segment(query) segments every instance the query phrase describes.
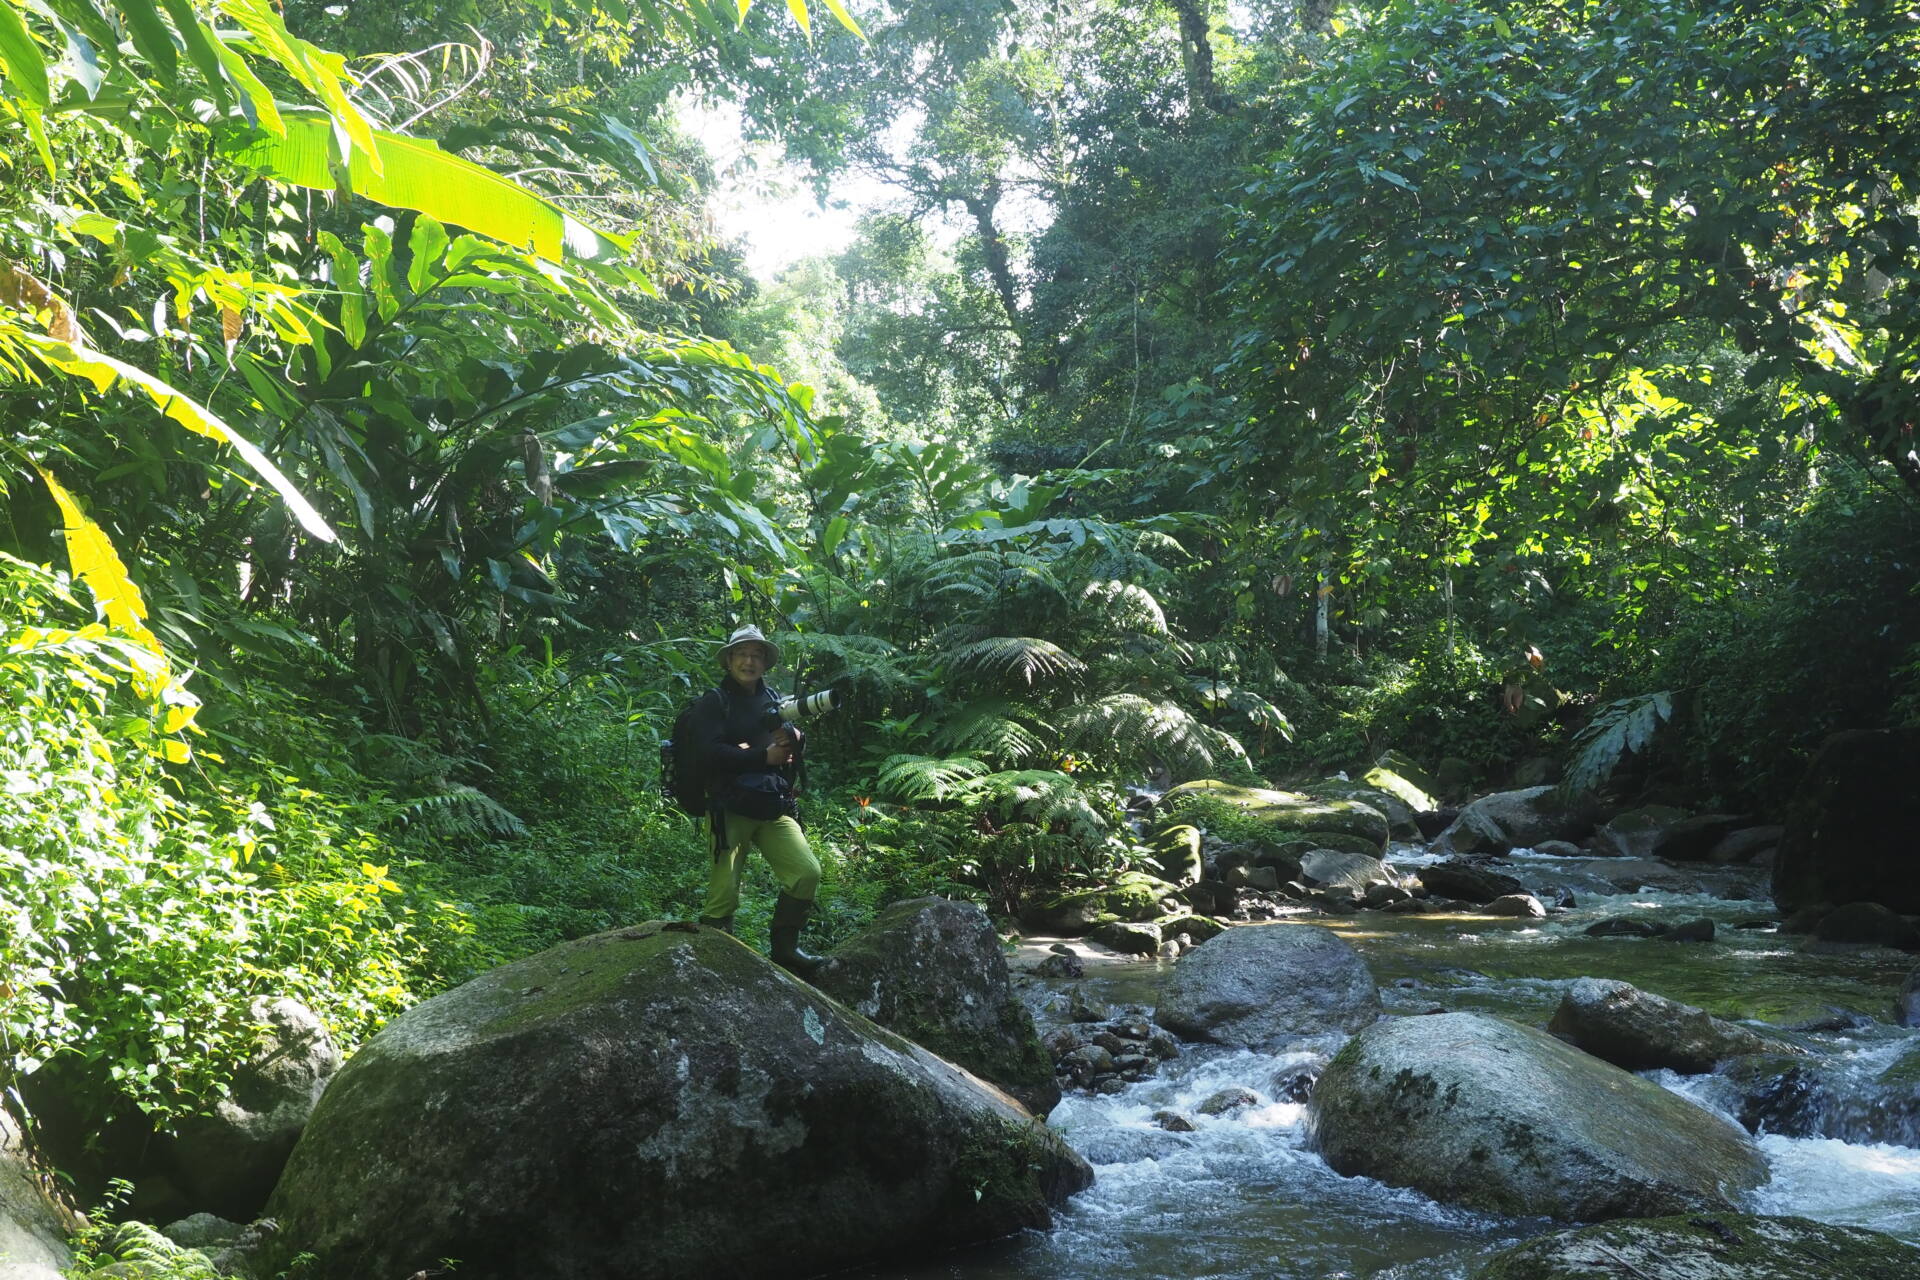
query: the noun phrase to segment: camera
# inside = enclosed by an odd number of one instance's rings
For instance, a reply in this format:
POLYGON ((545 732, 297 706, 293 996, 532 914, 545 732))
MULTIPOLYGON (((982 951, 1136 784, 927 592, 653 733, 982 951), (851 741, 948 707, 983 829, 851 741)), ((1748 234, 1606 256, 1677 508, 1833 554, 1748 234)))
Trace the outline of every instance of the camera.
POLYGON ((782 700, 776 711, 770 712, 766 718, 764 728, 775 729, 782 725, 837 709, 841 701, 840 693, 837 689, 829 688, 800 697, 790 697, 782 700))

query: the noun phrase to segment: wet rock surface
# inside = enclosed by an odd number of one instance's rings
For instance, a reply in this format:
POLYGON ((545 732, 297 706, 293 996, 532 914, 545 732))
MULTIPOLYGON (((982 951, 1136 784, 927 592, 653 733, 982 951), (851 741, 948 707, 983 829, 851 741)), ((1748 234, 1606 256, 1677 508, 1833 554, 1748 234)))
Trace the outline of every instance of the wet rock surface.
POLYGON ((1369 969, 1352 946, 1325 928, 1311 925, 1282 924, 1232 930, 1181 959, 1161 990, 1155 1020, 1182 1037, 1236 1047, 1273 1049, 1300 1037, 1336 1031, 1353 1031, 1372 1023, 1380 1014, 1379 994, 1369 969))
POLYGON ((1437 1199, 1510 1214, 1536 1214, 1577 1221, 1733 1208, 1737 1197, 1768 1180, 1767 1166, 1744 1133, 1690 1102, 1531 1028, 1486 1014, 1452 1013, 1385 1020, 1356 1035, 1328 1066, 1308 1104, 1315 1145, 1335 1170, 1417 1189, 1437 1199))
POLYGON ((1700 1009, 1645 992, 1621 981, 1583 978, 1574 982, 1548 1026, 1549 1032, 1602 1059, 1631 1071, 1665 1067, 1691 1075, 1708 1071, 1724 1060, 1753 1053, 1798 1054, 1798 1048, 1781 1040, 1714 1017, 1700 1009))
POLYGON ((327 1089, 269 1205, 286 1239, 313 1253, 315 1280, 415 1273, 457 1258, 462 1276, 620 1278, 714 1275, 765 1277, 820 1273, 901 1252, 951 1246, 1048 1223, 1052 1208, 1092 1180, 1087 1164, 1007 1096, 774 967, 727 934, 660 922, 584 938, 496 970, 407 1011, 363 1047, 327 1089))
POLYGON ((1614 1222, 1546 1236, 1501 1253, 1471 1273, 1471 1280, 1708 1280, 1909 1280, 1920 1273, 1920 1250, 1878 1232, 1790 1217, 1765 1217, 1723 1212, 1614 1222))

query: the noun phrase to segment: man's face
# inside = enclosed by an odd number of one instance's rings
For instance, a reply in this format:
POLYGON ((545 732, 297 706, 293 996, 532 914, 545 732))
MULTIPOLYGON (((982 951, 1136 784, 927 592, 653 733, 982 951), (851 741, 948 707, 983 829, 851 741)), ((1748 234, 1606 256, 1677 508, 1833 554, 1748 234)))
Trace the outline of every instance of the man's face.
POLYGON ((771 653, 764 645, 748 643, 731 650, 724 658, 725 669, 734 681, 744 686, 750 686, 760 679, 770 664, 771 653))

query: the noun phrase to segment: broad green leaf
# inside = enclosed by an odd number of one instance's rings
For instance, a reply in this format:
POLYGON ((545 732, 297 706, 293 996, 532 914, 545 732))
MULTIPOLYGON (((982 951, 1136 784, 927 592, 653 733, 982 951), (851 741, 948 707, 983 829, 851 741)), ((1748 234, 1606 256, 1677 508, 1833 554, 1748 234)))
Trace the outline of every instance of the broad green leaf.
POLYGON ((189 58, 202 75, 215 101, 224 107, 230 99, 217 47, 218 39, 198 18, 188 0, 161 0, 183 43, 189 58))
POLYGON ((87 584, 107 624, 160 654, 161 645, 144 624, 149 614, 143 598, 106 533, 83 512, 74 498, 46 468, 34 465, 59 508, 64 521, 67 552, 73 573, 87 584))
POLYGON ((177 76, 177 51, 173 38, 160 14, 150 0, 114 0, 114 5, 125 17, 129 34, 136 49, 164 84, 171 85, 177 76))
POLYGON ((10 0, 0 0, 0 62, 4 62, 8 82, 12 84, 23 99, 34 108, 43 111, 50 106, 50 94, 45 62, 37 44, 10 0))
MULTIPOLYGON (((632 237, 602 233, 573 218, 565 210, 500 175, 464 159, 441 151, 430 141, 376 130, 371 137, 382 161, 378 170, 357 149, 343 168, 351 191, 377 203, 420 211, 441 222, 464 227, 557 263, 569 256, 587 259, 615 258, 627 251, 632 237)), ((237 161, 267 170, 282 181, 323 191, 336 189, 332 120, 320 114, 287 114, 285 137, 242 139, 228 149, 237 161)))
POLYGON ((47 365, 90 382, 100 393, 116 386, 129 386, 146 394, 166 417, 193 432, 229 445, 275 490, 307 531, 325 542, 337 540, 329 525, 287 478, 258 448, 234 431, 212 411, 160 379, 101 352, 25 332, 17 338, 47 365))
POLYGON ((427 291, 438 275, 438 268, 449 244, 449 237, 440 222, 430 216, 423 216, 414 223, 408 245, 410 256, 407 275, 408 287, 416 294, 427 291))
POLYGON ((211 46, 228 79, 240 93, 240 103, 250 122, 276 136, 285 138, 287 127, 272 93, 240 55, 217 38, 213 36, 211 46))

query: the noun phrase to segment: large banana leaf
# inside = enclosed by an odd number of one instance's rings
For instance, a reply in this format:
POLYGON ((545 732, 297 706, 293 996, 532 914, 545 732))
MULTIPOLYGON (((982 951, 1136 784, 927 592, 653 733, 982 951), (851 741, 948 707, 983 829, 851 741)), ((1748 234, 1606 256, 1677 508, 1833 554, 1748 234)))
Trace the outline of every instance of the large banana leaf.
POLYGON ((440 149, 431 141, 374 129, 370 135, 376 159, 355 146, 343 167, 336 144, 333 118, 323 114, 286 111, 284 115, 285 137, 250 135, 228 148, 233 158, 292 184, 330 192, 340 186, 377 203, 420 211, 441 222, 455 224, 558 263, 566 257, 608 260, 624 254, 632 239, 598 231, 506 177, 440 149))

